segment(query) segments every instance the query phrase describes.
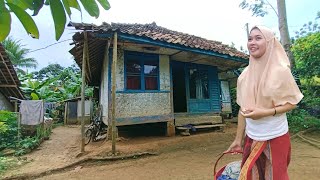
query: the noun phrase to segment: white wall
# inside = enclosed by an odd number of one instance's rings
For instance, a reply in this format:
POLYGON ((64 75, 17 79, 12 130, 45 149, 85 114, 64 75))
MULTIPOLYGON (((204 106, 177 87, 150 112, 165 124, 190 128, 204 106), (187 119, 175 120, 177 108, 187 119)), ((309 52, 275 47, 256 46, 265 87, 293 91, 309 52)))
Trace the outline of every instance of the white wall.
POLYGON ((5 96, 0 92, 0 110, 2 110, 13 111, 14 109, 13 105, 9 102, 5 96))
MULTIPOLYGON (((91 101, 90 100, 86 100, 85 103, 85 116, 90 116, 91 101)), ((81 117, 81 113, 82 105, 81 107, 81 102, 79 99, 78 103, 77 112, 78 117, 81 117)))
POLYGON ((101 78, 100 91, 100 96, 99 101, 102 106, 102 119, 105 124, 108 125, 108 99, 108 82, 109 60, 109 56, 107 53, 107 49, 105 52, 104 58, 102 64, 101 78))

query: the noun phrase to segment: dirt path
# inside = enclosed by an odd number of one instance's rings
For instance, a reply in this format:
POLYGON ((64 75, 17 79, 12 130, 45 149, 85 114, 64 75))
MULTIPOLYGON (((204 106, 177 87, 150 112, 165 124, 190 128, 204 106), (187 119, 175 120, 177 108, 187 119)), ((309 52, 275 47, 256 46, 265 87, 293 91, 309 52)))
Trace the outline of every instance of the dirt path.
POLYGON ((77 161, 76 156, 78 152, 79 147, 79 143, 78 143, 80 135, 80 130, 78 126, 60 126, 53 129, 50 139, 45 141, 35 150, 33 152, 23 156, 23 158, 26 158, 29 163, 15 169, 9 171, 5 176, 9 176, 24 173, 36 173, 45 171, 51 169, 60 167, 72 162, 77 161))
MULTIPOLYGON (((170 179, 190 179, 194 180, 199 179, 212 179, 213 169, 213 165, 216 160, 218 154, 224 151, 232 141, 235 133, 235 125, 229 125, 224 132, 216 132, 212 131, 206 132, 199 132, 187 137, 176 136, 171 138, 165 137, 139 137, 131 139, 121 139, 117 144, 117 149, 123 154, 142 151, 159 152, 159 156, 152 156, 143 158, 111 162, 99 162, 80 165, 66 171, 39 178, 38 179, 106 179, 118 180, 136 179, 147 180, 151 179, 155 180, 170 179)), ((41 147, 41 150, 34 152, 26 157, 30 158, 34 158, 34 161, 16 170, 10 172, 9 174, 27 173, 41 171, 55 167, 59 167, 78 160, 75 156, 79 152, 78 139, 80 130, 76 128, 60 127, 55 129, 50 141, 45 142, 41 147), (65 140, 68 136, 68 141, 65 140)), ((292 158, 289 170, 291 179, 305 180, 314 179, 320 176, 320 151, 319 149, 297 139, 292 141, 292 158)), ((111 149, 111 145, 109 141, 106 142, 102 141, 93 143, 86 147, 87 155, 81 158, 91 156, 104 156, 108 155, 111 149)), ((239 159, 239 156, 228 156, 223 159, 220 165, 224 165, 228 162, 239 159)), ((319 140, 320 136, 312 136, 319 140)))

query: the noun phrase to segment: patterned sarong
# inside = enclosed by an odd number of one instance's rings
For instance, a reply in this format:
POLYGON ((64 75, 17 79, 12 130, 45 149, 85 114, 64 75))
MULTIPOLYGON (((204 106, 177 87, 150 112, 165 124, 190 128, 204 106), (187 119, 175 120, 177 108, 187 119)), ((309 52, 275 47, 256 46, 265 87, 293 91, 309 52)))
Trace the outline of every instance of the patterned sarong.
POLYGON ((246 136, 245 141, 243 155, 242 166, 239 178, 239 180, 289 180, 288 173, 287 169, 290 161, 290 155, 291 149, 290 138, 289 133, 284 135, 267 141, 257 141, 253 140, 246 136))

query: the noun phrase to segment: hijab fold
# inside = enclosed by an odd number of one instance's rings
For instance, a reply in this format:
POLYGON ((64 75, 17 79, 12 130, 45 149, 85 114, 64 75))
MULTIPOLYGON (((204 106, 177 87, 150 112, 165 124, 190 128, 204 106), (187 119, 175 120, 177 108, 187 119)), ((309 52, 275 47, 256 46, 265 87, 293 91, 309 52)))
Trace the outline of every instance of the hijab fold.
POLYGON ((266 52, 259 58, 255 58, 250 55, 249 64, 240 75, 237 82, 237 104, 242 108, 271 108, 289 103, 294 105, 299 103, 303 97, 291 73, 289 60, 281 44, 276 38, 271 30, 265 27, 260 26, 256 26, 252 29, 256 28, 261 31, 266 40, 266 52))

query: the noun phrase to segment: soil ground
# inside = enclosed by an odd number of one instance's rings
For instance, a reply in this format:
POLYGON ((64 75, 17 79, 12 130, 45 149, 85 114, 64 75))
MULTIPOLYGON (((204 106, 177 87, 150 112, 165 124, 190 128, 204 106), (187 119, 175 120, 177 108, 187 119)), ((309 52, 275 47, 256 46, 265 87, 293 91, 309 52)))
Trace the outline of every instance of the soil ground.
MULTIPOLYGON (((132 179, 147 180, 153 179, 154 180, 182 179, 199 180, 213 179, 213 167, 219 154, 225 150, 233 140, 236 130, 236 124, 228 123, 223 132, 213 131, 215 130, 198 131, 191 134, 191 136, 181 136, 177 134, 175 137, 154 136, 148 136, 120 137, 116 145, 117 150, 121 155, 130 154, 137 152, 155 152, 159 155, 115 161, 98 161, 94 163, 87 163, 78 165, 68 169, 52 173, 38 178, 48 180, 57 179, 101 179, 124 180, 132 179)), ((80 140, 80 130, 78 126, 62 126, 54 129, 50 139, 41 144, 39 148, 31 153, 23 156, 30 162, 7 172, 4 177, 16 176, 20 174, 34 174, 65 166, 72 163, 88 157, 104 157, 110 155, 111 147, 111 141, 107 141, 103 140, 91 143, 85 147, 87 154, 77 157, 80 150, 79 142, 80 140)), ((316 179, 320 178, 320 149, 303 141, 295 137, 292 141, 292 157, 289 172, 290 178, 294 180, 303 180, 316 179)), ((226 164, 231 161, 240 160, 240 155, 226 155, 219 164, 219 167, 226 164)), ((310 134, 313 139, 320 141, 320 133, 310 134)))

